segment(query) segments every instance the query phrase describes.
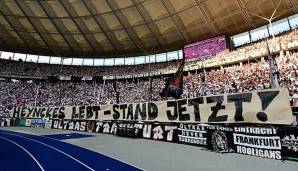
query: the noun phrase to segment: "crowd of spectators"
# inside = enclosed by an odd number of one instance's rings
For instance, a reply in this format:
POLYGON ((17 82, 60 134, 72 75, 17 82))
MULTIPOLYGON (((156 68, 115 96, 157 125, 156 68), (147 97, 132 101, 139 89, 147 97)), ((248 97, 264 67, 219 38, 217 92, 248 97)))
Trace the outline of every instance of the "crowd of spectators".
POLYGON ((171 61, 159 63, 155 63, 150 65, 148 64, 135 65, 119 66, 100 66, 96 67, 92 66, 74 66, 50 64, 42 64, 27 62, 8 60, 0 60, 0 77, 3 76, 7 77, 10 76, 19 77, 17 76, 26 77, 43 77, 45 78, 49 76, 58 76, 56 77, 63 76, 109 76, 129 74, 144 74, 150 72, 156 72, 173 68, 178 61, 171 61))
POLYGON ((226 39, 225 35, 220 35, 222 36, 219 36, 207 39, 200 41, 184 46, 184 53, 185 57, 187 60, 204 58, 216 54, 216 53, 224 51, 227 47, 226 43, 226 39))
MULTIPOLYGON (((14 106, 70 106, 83 105, 114 104, 119 98, 119 103, 140 102, 154 100, 166 100, 159 95, 165 85, 165 76, 150 78, 135 78, 118 81, 112 80, 99 83, 95 82, 87 83, 85 82, 75 83, 68 81, 61 81, 54 83, 34 81, 30 83, 24 81, 14 82, 6 80, 0 82, 0 115, 7 115, 7 108, 14 106)), ((255 58, 255 59, 218 68, 209 68, 203 71, 191 72, 185 72, 182 98, 189 98, 208 95, 242 92, 270 88, 269 69, 269 61, 265 58, 255 58)), ((116 73, 134 73, 145 72, 149 70, 159 70, 168 69, 175 70, 179 65, 178 61, 156 64, 151 66, 145 65, 122 67, 103 67, 99 72, 97 67, 79 67, 52 65, 5 61, 1 61, 0 66, 0 74, 12 75, 21 73, 33 76, 41 76, 58 75, 62 73, 74 75, 91 75, 100 72, 106 75, 112 75, 116 73)), ((298 45, 298 32, 295 30, 282 36, 268 40, 271 45, 271 49, 279 52, 274 55, 278 66, 280 86, 288 88, 293 96, 298 93, 298 51, 292 48, 298 45), (290 50, 283 51, 283 49, 290 49, 290 50)), ((246 53, 252 50, 266 49, 267 45, 263 42, 258 42, 255 44, 250 44, 232 52, 217 56, 209 60, 220 59, 224 59, 229 56, 238 56, 242 59, 240 54, 246 53)))
MULTIPOLYGON (((90 66, 72 66, 64 65, 42 64, 33 63, 8 60, 0 60, 0 76, 14 76, 31 77, 66 76, 108 76, 132 74, 144 74, 150 71, 154 73, 166 73, 170 71, 174 72, 179 67, 179 61, 171 61, 158 63, 148 64, 121 66, 100 66, 96 67, 90 66)), ((197 66, 207 68, 211 68, 215 66, 225 65, 226 64, 249 59, 250 60, 263 56, 267 54, 267 50, 266 39, 263 39, 256 42, 248 44, 244 46, 240 47, 233 51, 226 50, 212 55, 214 56, 207 58, 200 58, 196 61, 190 61, 186 63, 185 67, 187 70, 191 70, 192 66, 197 66)), ((274 38, 268 38, 268 44, 272 52, 277 53, 282 50, 289 50, 293 48, 298 47, 298 29, 293 30, 279 35, 274 38)))
POLYGON ((265 38, 252 43, 247 44, 244 46, 238 47, 236 50, 230 51, 228 49, 222 52, 216 54, 215 56, 207 58, 201 58, 201 60, 194 61, 189 63, 189 65, 194 66, 211 67, 223 65, 230 63, 233 63, 245 60, 253 60, 262 56, 267 55, 267 43, 271 52, 275 53, 279 53, 281 51, 290 50, 298 47, 298 29, 295 29, 278 35, 274 36, 276 37, 265 38))
MULTIPOLYGON (((0 105, 3 108, 16 105, 16 98, 20 95, 21 105, 36 106, 50 106, 73 105, 111 104, 116 102, 116 91, 119 92, 119 97, 120 103, 146 101, 151 100, 164 100, 159 94, 163 88, 165 83, 164 78, 152 78, 152 88, 150 88, 150 83, 149 79, 134 79, 118 81, 113 80, 102 83, 75 83, 69 82, 47 83, 41 83, 37 82, 29 83, 21 81, 17 83, 4 81, 0 83, 1 102, 0 105)), ((270 88, 269 69, 268 61, 260 61, 259 62, 249 63, 241 65, 234 65, 215 70, 215 69, 199 73, 188 73, 184 78, 184 86, 183 97, 189 98, 204 95, 211 95, 249 91, 270 88), (203 77, 205 77, 205 81, 202 81, 203 77)), ((279 67, 280 86, 287 87, 290 91, 298 91, 298 52, 288 52, 283 56, 278 56, 276 60, 279 67)))

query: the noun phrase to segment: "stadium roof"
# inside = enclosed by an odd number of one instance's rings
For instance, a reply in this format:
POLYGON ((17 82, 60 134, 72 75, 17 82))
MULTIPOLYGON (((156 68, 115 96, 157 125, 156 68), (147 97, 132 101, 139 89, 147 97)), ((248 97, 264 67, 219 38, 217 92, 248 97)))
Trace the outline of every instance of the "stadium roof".
POLYGON ((289 16, 297 12, 298 4, 297 0, 46 0, 0 0, 0 50, 37 54, 41 55, 83 57, 119 57, 137 55, 150 54, 182 48, 186 44, 202 39, 225 33, 231 35, 252 29, 268 23, 267 21, 257 16, 270 17, 277 6, 278 7, 274 16, 278 19, 289 16))

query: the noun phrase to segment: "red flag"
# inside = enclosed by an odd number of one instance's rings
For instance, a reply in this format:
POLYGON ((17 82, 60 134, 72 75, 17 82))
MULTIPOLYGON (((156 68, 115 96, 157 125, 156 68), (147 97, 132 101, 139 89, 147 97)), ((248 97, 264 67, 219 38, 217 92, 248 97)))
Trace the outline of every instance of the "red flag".
POLYGON ((22 104, 22 100, 20 95, 18 93, 16 96, 16 106, 21 106, 22 104))

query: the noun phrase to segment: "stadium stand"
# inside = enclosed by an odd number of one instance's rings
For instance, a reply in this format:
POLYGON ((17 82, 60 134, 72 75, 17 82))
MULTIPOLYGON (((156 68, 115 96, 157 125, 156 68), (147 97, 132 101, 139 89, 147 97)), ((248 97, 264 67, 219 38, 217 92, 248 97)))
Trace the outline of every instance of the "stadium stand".
POLYGON ((289 171, 297 167, 298 154, 298 3, 294 0, 239 0, 233 1, 211 0, 159 0, 62 0, 42 1, 2 0, 0 7, 0 170, 119 170, 123 171, 146 170, 232 170, 255 170, 270 171, 280 170, 289 171), (261 159, 246 158, 240 155, 260 157, 261 159), (236 153, 241 155, 232 154, 217 156, 229 153, 236 153))
MULTIPOLYGON (((182 97, 187 98, 197 97, 203 95, 212 95, 242 92, 270 88, 269 71, 269 65, 266 56, 266 46, 265 39, 253 43, 245 45, 234 51, 230 52, 226 51, 211 58, 188 62, 185 66, 188 70, 184 79, 184 89, 182 97), (203 76, 206 77, 206 85, 203 93, 201 90, 203 76), (198 68, 196 72, 192 69, 194 65, 198 68), (204 71, 198 69, 204 65, 204 71)), ((1 115, 7 115, 5 109, 9 106, 21 105, 32 106, 71 106, 82 105, 111 104, 116 103, 116 94, 113 87, 115 79, 99 83, 82 81, 78 83, 74 83, 70 81, 59 81, 55 83, 34 80, 33 82, 21 81, 16 82, 6 81, 2 81, 0 89, 1 95, 1 115)), ((144 74, 150 71, 148 65, 127 66, 119 67, 115 66, 109 67, 62 66, 58 65, 40 64, 6 60, 1 61, 0 73, 2 77, 9 76, 24 76, 34 76, 42 78, 46 78, 49 76, 59 76, 63 75, 80 76, 91 75, 110 76, 132 74, 144 74)), ((150 96, 150 83, 148 77, 117 80, 117 91, 120 92, 119 99, 119 103, 132 102, 142 102, 151 100, 166 100, 159 95, 164 86, 164 81, 168 76, 161 73, 171 73, 171 71, 176 71, 179 65, 179 61, 171 61, 169 62, 151 64, 151 72, 159 73, 152 80, 152 92, 150 96)), ((290 90, 291 94, 296 94, 298 90, 298 81, 297 77, 298 73, 298 53, 296 48, 298 47, 298 30, 294 29, 269 40, 270 47, 275 54, 279 69, 279 76, 282 87, 286 87, 290 90)))

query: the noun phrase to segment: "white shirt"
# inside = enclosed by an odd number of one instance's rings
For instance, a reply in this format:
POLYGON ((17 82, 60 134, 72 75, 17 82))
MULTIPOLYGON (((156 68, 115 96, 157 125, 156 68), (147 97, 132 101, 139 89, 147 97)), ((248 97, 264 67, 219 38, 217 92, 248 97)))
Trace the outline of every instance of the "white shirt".
POLYGON ((293 105, 294 107, 298 107, 298 94, 294 94, 292 97, 293 101, 293 105))
POLYGON ((292 117, 292 124, 293 126, 297 126, 297 122, 296 117, 294 114, 292 117))

